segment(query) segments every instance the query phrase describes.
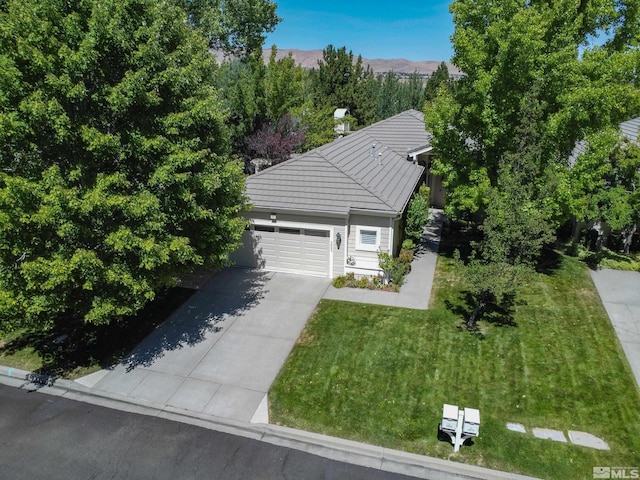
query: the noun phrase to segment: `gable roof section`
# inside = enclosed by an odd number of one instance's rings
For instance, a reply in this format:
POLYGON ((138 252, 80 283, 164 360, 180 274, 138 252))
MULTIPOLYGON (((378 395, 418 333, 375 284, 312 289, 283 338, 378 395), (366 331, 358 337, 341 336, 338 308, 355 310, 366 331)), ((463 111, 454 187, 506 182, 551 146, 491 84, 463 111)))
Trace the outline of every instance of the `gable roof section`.
MULTIPOLYGON (((640 145, 640 117, 639 117, 625 121, 618 125, 623 137, 635 144, 640 145)), ((588 142, 585 140, 581 140, 576 143, 572 152, 569 157, 568 162, 570 166, 575 165, 579 156, 587 151, 588 147, 588 142)))
POLYGON ((430 147, 430 135, 425 129, 423 114, 414 110, 410 110, 370 126, 251 176, 247 178, 246 191, 251 203, 257 208, 263 209, 304 211, 337 214, 346 214, 351 211, 366 211, 374 213, 399 214, 404 210, 424 169, 407 160, 407 151, 430 147), (373 157, 372 147, 375 143, 376 147, 373 157))
POLYGON ((640 139, 639 137, 640 129, 640 117, 638 117, 621 123, 620 126, 623 135, 629 140, 634 143, 638 144, 640 139))

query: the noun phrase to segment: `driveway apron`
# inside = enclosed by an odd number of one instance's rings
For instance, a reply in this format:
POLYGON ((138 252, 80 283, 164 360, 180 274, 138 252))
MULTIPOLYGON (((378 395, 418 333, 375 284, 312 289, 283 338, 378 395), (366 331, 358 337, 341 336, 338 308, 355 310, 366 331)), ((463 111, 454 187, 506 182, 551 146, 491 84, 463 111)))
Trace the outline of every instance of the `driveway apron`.
POLYGON ((596 271, 591 271, 592 278, 631 367, 637 383, 640 389, 640 272, 601 269, 596 271))
POLYGON ((138 402, 161 407, 166 406, 249 422, 259 406, 318 302, 329 285, 329 279, 228 267, 215 275, 165 322, 139 345, 123 362, 115 367, 94 385, 94 389, 128 397, 138 402))

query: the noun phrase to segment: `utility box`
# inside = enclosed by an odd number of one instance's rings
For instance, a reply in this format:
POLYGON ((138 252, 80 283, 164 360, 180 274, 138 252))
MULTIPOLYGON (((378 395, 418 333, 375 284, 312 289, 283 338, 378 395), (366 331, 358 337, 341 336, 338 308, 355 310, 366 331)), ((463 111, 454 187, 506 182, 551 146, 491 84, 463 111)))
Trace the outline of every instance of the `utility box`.
POLYGON ((468 408, 464 407, 464 414, 463 435, 468 436, 479 436, 480 415, 478 409, 468 408))
POLYGON ((459 410, 458 406, 446 404, 444 404, 442 417, 441 428, 442 430, 446 430, 455 431, 457 427, 459 414, 459 410))

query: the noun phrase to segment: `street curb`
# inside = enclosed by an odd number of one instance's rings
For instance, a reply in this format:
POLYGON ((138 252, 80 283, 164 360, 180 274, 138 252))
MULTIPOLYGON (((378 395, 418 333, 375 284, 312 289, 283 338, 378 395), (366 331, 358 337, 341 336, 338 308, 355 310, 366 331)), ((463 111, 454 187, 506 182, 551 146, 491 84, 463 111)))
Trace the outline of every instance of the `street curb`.
POLYGON ((157 405, 134 402, 127 397, 94 390, 71 380, 54 378, 32 372, 0 365, 0 384, 83 402, 117 410, 140 414, 188 424, 224 433, 235 435, 301 451, 326 458, 383 471, 426 479, 453 480, 536 480, 531 477, 479 467, 437 458, 414 454, 339 438, 271 424, 255 424, 222 418, 163 405, 157 405))

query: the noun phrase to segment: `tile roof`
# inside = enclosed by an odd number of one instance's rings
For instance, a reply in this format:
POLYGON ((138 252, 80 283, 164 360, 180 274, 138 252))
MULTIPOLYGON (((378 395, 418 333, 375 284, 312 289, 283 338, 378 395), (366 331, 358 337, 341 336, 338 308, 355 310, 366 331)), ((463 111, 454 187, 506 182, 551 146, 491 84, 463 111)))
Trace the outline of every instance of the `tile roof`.
POLYGON ((620 124, 620 128, 624 136, 631 141, 635 143, 639 143, 640 123, 640 117, 639 117, 626 121, 620 124))
MULTIPOLYGON (((619 128, 626 139, 636 144, 640 144, 640 117, 639 117, 625 121, 619 124, 619 128)), ((568 161, 570 166, 574 166, 579 156, 587 151, 588 147, 588 142, 584 140, 577 141, 572 152, 569 157, 568 161)))
POLYGON ((337 214, 346 214, 351 211, 363 211, 396 215, 403 211, 425 169, 407 160, 407 152, 430 148, 431 134, 425 130, 423 114, 415 110, 409 110, 365 128, 251 176, 247 178, 246 191, 251 203, 258 209, 290 210, 337 214))

